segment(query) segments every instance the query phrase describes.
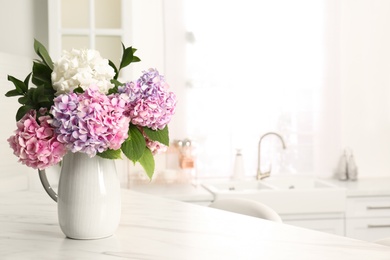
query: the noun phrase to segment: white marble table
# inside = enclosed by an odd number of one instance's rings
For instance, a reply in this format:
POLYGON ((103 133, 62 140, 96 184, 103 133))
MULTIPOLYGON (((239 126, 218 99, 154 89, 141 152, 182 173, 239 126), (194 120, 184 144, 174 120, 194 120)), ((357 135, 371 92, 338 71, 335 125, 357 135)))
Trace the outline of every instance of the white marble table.
POLYGON ((123 212, 120 226, 114 236, 99 240, 73 240, 65 238, 58 225, 56 209, 56 204, 43 192, 35 192, 25 191, 0 193, 0 259, 101 259, 214 259, 317 259, 367 260, 382 259, 390 259, 390 247, 383 246, 276 223, 268 221, 171 200, 159 198, 126 190, 123 190, 123 212))

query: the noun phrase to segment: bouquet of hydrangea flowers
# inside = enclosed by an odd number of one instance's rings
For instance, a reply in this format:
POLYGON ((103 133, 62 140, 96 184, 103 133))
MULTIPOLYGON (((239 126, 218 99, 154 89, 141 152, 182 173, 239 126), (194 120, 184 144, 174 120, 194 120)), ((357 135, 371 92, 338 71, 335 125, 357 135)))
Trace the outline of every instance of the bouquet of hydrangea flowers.
POLYGON ((136 49, 123 47, 123 53, 119 68, 115 66, 113 62, 102 58, 96 50, 73 50, 69 52, 65 51, 60 59, 56 62, 52 61, 45 47, 36 40, 34 46, 35 51, 41 59, 34 61, 32 71, 23 81, 8 75, 8 79, 16 88, 7 92, 6 96, 21 96, 18 101, 21 105, 16 114, 17 128, 14 135, 7 140, 20 162, 32 168, 42 170, 60 162, 67 152, 80 152, 88 154, 90 157, 99 156, 110 159, 120 158, 122 153, 133 162, 139 162, 151 179, 154 171, 154 155, 169 146, 168 126, 176 106, 176 95, 170 89, 163 76, 155 68, 144 71, 142 76, 138 80, 125 83, 118 82, 119 71, 131 63, 141 61, 135 54, 136 49), (29 88, 30 78, 35 87, 29 88))

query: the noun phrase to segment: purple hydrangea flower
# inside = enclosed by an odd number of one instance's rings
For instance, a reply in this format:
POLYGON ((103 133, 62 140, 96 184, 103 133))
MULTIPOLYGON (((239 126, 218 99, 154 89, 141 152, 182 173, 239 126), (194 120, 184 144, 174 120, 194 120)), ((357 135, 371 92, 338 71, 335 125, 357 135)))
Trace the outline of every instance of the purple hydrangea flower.
POLYGON ((54 104, 50 111, 54 118, 52 124, 57 129, 58 139, 60 142, 66 144, 67 148, 73 152, 82 152, 86 153, 91 157, 108 149, 117 150, 128 136, 128 130, 130 119, 125 114, 127 107, 127 101, 122 98, 120 94, 113 94, 108 96, 99 92, 99 89, 95 86, 90 86, 84 93, 80 94, 72 93, 60 95, 54 99, 54 104))
POLYGON ((169 86, 165 81, 163 76, 155 69, 149 69, 148 71, 144 71, 142 76, 135 82, 130 82, 119 89, 119 93, 127 95, 127 99, 129 103, 128 111, 131 121, 134 125, 150 128, 154 130, 163 129, 170 121, 175 111, 177 101, 174 93, 169 91, 169 86))

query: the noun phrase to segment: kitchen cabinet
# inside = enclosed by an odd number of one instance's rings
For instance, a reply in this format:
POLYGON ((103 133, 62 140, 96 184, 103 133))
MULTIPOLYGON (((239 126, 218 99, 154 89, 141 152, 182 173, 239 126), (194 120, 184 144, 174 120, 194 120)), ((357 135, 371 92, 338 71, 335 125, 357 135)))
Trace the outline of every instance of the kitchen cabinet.
POLYGON ((390 178, 386 177, 376 177, 371 178, 362 178, 355 181, 345 181, 329 180, 333 183, 346 189, 346 195, 347 197, 345 215, 345 236, 353 238, 360 239, 372 242, 376 240, 390 237, 390 178))
MULTIPOLYGON (((134 185, 129 187, 131 190, 176 200, 202 206, 207 206, 215 199, 214 196, 200 185, 184 184, 153 184, 151 185, 134 185)), ((283 223, 295 226, 307 228, 332 234, 340 235, 344 236, 345 224, 344 208, 345 203, 343 203, 342 209, 340 208, 339 212, 326 212, 326 210, 320 213, 300 213, 294 212, 291 214, 285 214, 278 212, 282 216, 283 223)), ((272 205, 272 201, 266 203, 272 208, 278 208, 274 205, 272 205)))
POLYGON ((327 214, 323 213, 324 214, 318 214, 282 215, 283 223, 291 225, 310 229, 327 233, 343 236, 345 235, 345 217, 343 213, 331 213, 327 214))
POLYGON ((390 196, 380 196, 374 197, 371 196, 367 197, 355 197, 347 199, 346 218, 346 236, 353 238, 365 240, 369 241, 373 241, 387 237, 390 237, 390 196))
MULTIPOLYGON (((345 236, 372 242, 379 239, 390 237, 390 178, 368 178, 355 181, 349 181, 327 180, 326 181, 345 189, 345 207, 337 212, 325 212, 313 214, 294 213, 288 214, 278 212, 281 216, 285 224, 302 227, 328 233, 345 236)), ((150 186, 148 185, 131 188, 134 190, 199 205, 208 206, 214 199, 213 195, 199 185, 186 184, 182 185, 150 186)), ((269 206, 272 207, 272 203, 267 202, 269 206)))
POLYGON ((202 186, 213 194, 215 200, 234 198, 240 198, 254 200, 266 204, 278 213, 281 217, 284 223, 338 235, 344 235, 345 221, 346 194, 345 189, 322 180, 306 177, 296 177, 286 176, 284 177, 272 177, 268 179, 259 181, 252 179, 211 181, 202 183, 202 186))

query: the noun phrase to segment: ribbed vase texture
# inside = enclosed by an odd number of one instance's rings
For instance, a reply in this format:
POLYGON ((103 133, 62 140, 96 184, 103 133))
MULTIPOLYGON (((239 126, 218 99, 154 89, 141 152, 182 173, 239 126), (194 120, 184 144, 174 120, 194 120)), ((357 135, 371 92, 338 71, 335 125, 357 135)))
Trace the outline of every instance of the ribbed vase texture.
POLYGON ((96 156, 92 158, 83 153, 73 153, 69 152, 64 158, 60 176, 58 191, 58 215, 60 227, 65 235, 70 238, 77 239, 95 239, 107 237, 112 235, 119 225, 121 210, 121 206, 120 185, 116 170, 114 161, 96 156))

